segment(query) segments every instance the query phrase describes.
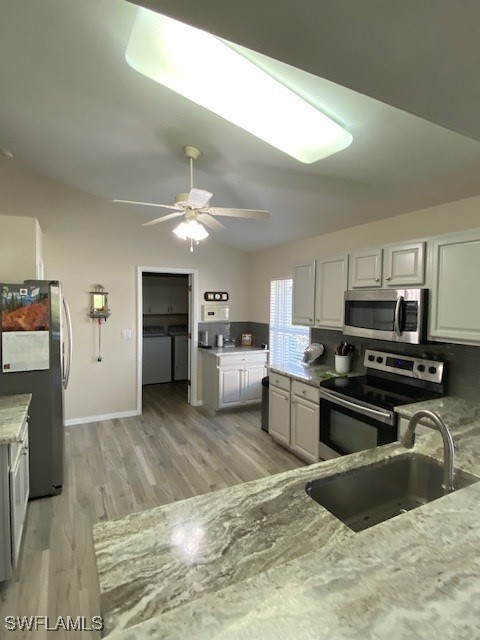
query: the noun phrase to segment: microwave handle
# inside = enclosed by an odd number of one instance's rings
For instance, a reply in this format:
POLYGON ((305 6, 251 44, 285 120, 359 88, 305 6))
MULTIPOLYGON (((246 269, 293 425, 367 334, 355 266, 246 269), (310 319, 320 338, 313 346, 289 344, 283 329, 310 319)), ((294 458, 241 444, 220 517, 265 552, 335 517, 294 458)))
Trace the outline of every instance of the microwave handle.
POLYGON ((401 314, 404 303, 404 297, 399 295, 397 298, 394 314, 394 328, 397 336, 399 337, 402 335, 401 318, 401 314))

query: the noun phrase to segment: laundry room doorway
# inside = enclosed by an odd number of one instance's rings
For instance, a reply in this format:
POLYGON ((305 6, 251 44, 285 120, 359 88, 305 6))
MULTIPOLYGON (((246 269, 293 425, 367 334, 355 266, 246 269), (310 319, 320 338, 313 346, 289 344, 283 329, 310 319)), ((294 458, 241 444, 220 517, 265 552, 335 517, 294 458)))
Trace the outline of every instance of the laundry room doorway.
POLYGON ((198 325, 196 296, 198 271, 194 270, 156 267, 137 267, 137 337, 137 409, 141 414, 144 393, 168 393, 178 401, 184 401, 194 405, 198 404, 197 393, 197 359, 198 325))

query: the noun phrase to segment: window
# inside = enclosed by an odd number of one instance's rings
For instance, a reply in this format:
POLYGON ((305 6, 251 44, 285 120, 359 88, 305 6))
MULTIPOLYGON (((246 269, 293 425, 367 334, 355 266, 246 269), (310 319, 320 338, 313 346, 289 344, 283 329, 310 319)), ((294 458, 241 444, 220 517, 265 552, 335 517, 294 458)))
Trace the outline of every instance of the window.
POLYGON ((291 363, 299 363, 309 342, 309 327, 296 326, 292 325, 292 301, 293 279, 288 279, 271 280, 270 297, 270 366, 285 366, 291 363))

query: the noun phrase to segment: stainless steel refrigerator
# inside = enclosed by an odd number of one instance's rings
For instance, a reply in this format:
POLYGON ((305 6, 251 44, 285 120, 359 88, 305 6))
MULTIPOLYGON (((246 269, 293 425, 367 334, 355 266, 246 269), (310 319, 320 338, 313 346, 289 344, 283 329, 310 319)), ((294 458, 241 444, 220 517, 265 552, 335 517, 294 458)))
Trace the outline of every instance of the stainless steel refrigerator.
POLYGON ((70 370, 72 349, 71 322, 67 304, 62 294, 62 287, 58 281, 29 280, 21 284, 0 284, 1 321, 0 326, 0 348, 1 352, 0 395, 31 393, 32 399, 29 411, 30 473, 30 498, 61 494, 64 481, 64 391, 67 387, 70 370))

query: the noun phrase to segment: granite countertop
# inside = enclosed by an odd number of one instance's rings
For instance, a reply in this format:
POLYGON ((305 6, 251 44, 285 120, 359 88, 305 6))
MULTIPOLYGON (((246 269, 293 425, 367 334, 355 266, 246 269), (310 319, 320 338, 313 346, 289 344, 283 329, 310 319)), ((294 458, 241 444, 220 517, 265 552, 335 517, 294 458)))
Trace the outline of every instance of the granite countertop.
POLYGON ((18 395, 0 397, 0 446, 6 444, 11 444, 19 441, 21 429, 28 414, 28 409, 32 398, 31 394, 20 394, 18 395))
POLYGON ((257 347, 253 346, 247 347, 237 346, 239 347, 213 347, 210 349, 200 348, 200 352, 214 356, 219 356, 235 354, 245 354, 256 353, 260 352, 263 353, 267 353, 270 351, 267 349, 262 349, 261 347, 257 347))
POLYGON ((271 366, 269 370, 273 373, 278 373, 313 386, 319 387, 321 382, 326 379, 334 377, 343 377, 347 374, 340 374, 336 373, 333 367, 329 367, 325 365, 313 366, 308 366, 301 363, 295 364, 291 363, 284 366, 271 366))
MULTIPOLYGON (((145 638, 342 638, 463 638, 480 637, 480 482, 356 534, 304 494, 305 482, 415 451, 442 459, 443 449, 437 431, 417 437, 415 448, 409 451, 397 443, 305 467, 133 515, 119 521, 99 524, 94 530, 103 612, 112 640, 139 640, 145 638)), ((456 466, 480 477, 480 426, 476 406, 453 399, 443 399, 429 409, 445 410, 445 420, 462 413, 463 417, 451 428, 456 447, 456 466)), ((402 407, 405 416, 413 405, 402 407)))

